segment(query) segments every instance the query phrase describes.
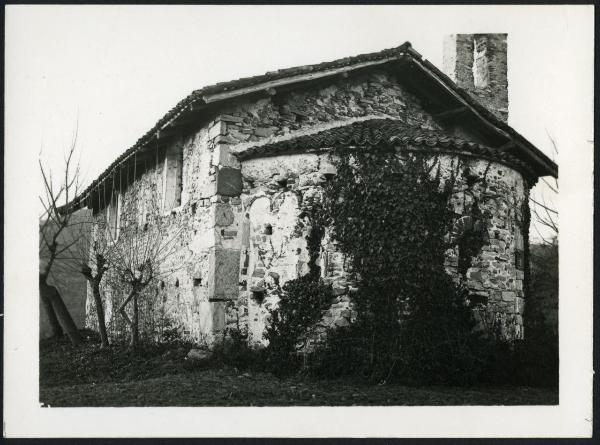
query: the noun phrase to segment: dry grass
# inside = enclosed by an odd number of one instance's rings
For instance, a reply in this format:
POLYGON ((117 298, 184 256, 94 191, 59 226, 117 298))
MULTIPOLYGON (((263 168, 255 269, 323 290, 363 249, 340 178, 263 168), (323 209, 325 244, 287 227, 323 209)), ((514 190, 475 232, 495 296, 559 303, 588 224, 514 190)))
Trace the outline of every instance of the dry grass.
POLYGON ((397 385, 375 386, 349 380, 322 381, 305 379, 297 377, 280 379, 266 372, 246 372, 222 365, 203 369, 189 366, 183 358, 188 348, 180 345, 178 349, 169 349, 165 346, 155 346, 134 354, 119 346, 101 352, 92 338, 78 350, 60 342, 47 342, 41 345, 40 364, 40 402, 53 407, 65 407, 102 406, 107 407, 140 406, 295 406, 428 405, 546 405, 559 403, 557 390, 524 387, 478 388, 434 387, 413 387, 397 385))

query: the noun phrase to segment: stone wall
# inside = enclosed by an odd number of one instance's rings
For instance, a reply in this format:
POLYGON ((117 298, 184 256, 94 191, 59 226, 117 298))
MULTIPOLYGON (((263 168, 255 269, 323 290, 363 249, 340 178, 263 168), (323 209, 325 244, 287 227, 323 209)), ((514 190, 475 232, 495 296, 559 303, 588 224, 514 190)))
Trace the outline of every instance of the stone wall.
MULTIPOLYGON (((281 287, 287 281, 307 274, 306 236, 309 229, 308 222, 299 217, 302 209, 321 196, 323 183, 332 171, 332 161, 327 153, 319 154, 295 154, 251 159, 242 163, 242 172, 244 179, 243 206, 248 215, 250 230, 250 240, 247 257, 243 258, 240 279, 244 284, 240 289, 240 304, 246 304, 248 316, 241 325, 247 326, 253 340, 261 341, 268 312, 277 302, 281 287)), ((469 176, 458 175, 451 201, 458 220, 453 230, 456 236, 473 222, 473 203, 478 202, 485 221, 487 241, 468 269, 462 272, 458 270, 459 248, 446 251, 446 270, 458 281, 464 282, 471 291, 471 298, 483 323, 499 330, 506 338, 522 338, 524 300, 522 263, 516 264, 523 250, 521 206, 526 198, 524 181, 519 173, 502 164, 486 161, 461 159, 468 167, 469 176), (475 185, 472 178, 479 178, 475 185)), ((335 243, 326 236, 323 241, 319 264, 323 278, 333 286, 335 299, 316 329, 323 330, 328 327, 347 325, 354 317, 351 304, 352 294, 357 285, 348 279, 346 258, 337 249, 335 243)), ((455 169, 459 158, 452 156, 435 157, 440 162, 444 177, 449 178, 451 168, 455 169)))
MULTIPOLYGON (((248 329, 251 340, 260 344, 270 308, 277 304, 280 288, 286 281, 308 273, 306 238, 309 228, 300 216, 301 208, 320 196, 322 182, 336 172, 327 154, 307 153, 239 161, 236 155, 249 147, 375 117, 388 117, 427 129, 441 130, 442 126, 424 111, 417 98, 410 94, 393 75, 383 70, 371 69, 367 72, 331 79, 300 91, 280 92, 258 98, 242 98, 224 107, 207 123, 199 122, 200 130, 175 142, 183 154, 181 204, 176 208, 158 212, 165 238, 181 229, 177 252, 166 266, 176 270, 148 291, 153 313, 145 322, 150 330, 159 318, 169 318, 187 337, 211 343, 228 329, 248 329)), ((503 325, 520 325, 523 302, 522 272, 515 268, 515 252, 523 248, 515 208, 524 199, 526 187, 518 173, 500 164, 473 160, 472 171, 478 174, 487 173, 489 187, 474 192, 486 198, 485 210, 490 211, 489 242, 465 275, 474 294, 504 315, 503 325)), ((333 284, 336 299, 317 328, 347 324, 352 318, 351 295, 357 284, 348 281, 344 257, 326 236, 319 262, 324 279, 333 284)), ((121 222, 129 218, 144 223, 147 212, 142 203, 162 202, 164 168, 162 155, 157 152, 158 162, 149 166, 135 183, 122 192, 121 222)), ((467 216, 472 198, 465 190, 467 179, 463 178, 453 199, 458 214, 467 216)), ((458 252, 448 252, 448 272, 455 273, 458 252)), ((122 298, 124 292, 106 285, 104 289, 109 298, 122 298)), ((445 128, 449 134, 461 134, 461 128, 445 128)), ((117 327, 119 320, 113 315, 109 318, 117 327)), ((511 335, 523 335, 519 327, 511 335)), ((102 210, 96 217, 104 217, 102 210)))
MULTIPOLYGON (((287 177, 268 163, 240 163, 235 155, 249 146, 315 131, 374 117, 389 117, 429 129, 440 129, 439 125, 423 110, 417 98, 408 92, 395 77, 384 70, 371 70, 365 73, 332 79, 301 91, 282 92, 271 96, 241 100, 224 109, 209 126, 209 146, 213 153, 213 164, 216 170, 218 200, 229 206, 235 217, 231 224, 223 229, 230 237, 227 248, 219 252, 220 256, 234 257, 238 254, 240 291, 235 297, 228 292, 223 306, 214 309, 226 311, 223 316, 226 328, 247 327, 253 341, 262 342, 262 332, 268 319, 268 310, 277 302, 266 289, 276 289, 293 276, 292 271, 306 273, 307 255, 304 236, 295 237, 290 252, 275 260, 277 272, 269 275, 265 262, 253 259, 252 252, 257 251, 275 257, 271 243, 285 231, 288 240, 295 223, 289 210, 283 217, 279 201, 283 200, 283 209, 289 209, 295 198, 284 190, 292 188, 302 188, 304 193, 311 193, 310 188, 316 186, 324 171, 318 169, 305 174, 300 172, 312 166, 311 161, 319 163, 321 158, 285 157, 283 163, 289 165, 287 177), (250 213, 261 214, 258 210, 251 211, 254 205, 256 210, 268 196, 272 210, 254 225, 250 223, 250 213), (254 296, 263 292, 269 296, 260 304, 254 296), (270 225, 275 234, 270 236, 264 233, 266 223, 270 225), (242 192, 242 207, 235 197, 242 192), (284 193, 276 198, 271 198, 274 192, 284 193), (263 264, 255 271, 254 264, 263 264)), ((333 323, 342 312, 350 318, 348 298, 339 294, 340 299, 324 320, 333 323)), ((332 251, 330 265, 340 254, 332 251)))
MULTIPOLYGON (((220 227, 226 217, 215 198, 216 176, 212 161, 212 152, 209 148, 207 128, 202 128, 196 133, 174 143, 167 151, 179 150, 183 156, 181 195, 181 204, 173 208, 165 203, 163 192, 168 189, 165 178, 164 151, 157 151, 156 160, 148 162, 145 169, 136 172, 138 177, 133 181, 133 167, 125 165, 120 171, 115 172, 117 179, 115 189, 101 193, 107 198, 100 198, 100 211, 94 216, 99 220, 105 220, 107 210, 104 201, 109 201, 111 192, 120 194, 120 225, 133 224, 144 230, 152 230, 159 227, 164 245, 173 245, 172 254, 165 258, 159 278, 145 289, 142 300, 141 319, 142 334, 153 335, 171 327, 179 329, 183 337, 200 342, 212 342, 213 333, 223 321, 214 316, 215 276, 220 276, 221 264, 215 262, 215 252, 218 252, 227 236, 221 232, 220 227), (131 184, 127 185, 128 174, 131 184)), ((105 298, 108 330, 114 337, 128 331, 120 315, 114 312, 127 293, 127 289, 110 272, 103 281, 102 292, 105 298)), ((91 291, 88 287, 87 314, 87 326, 94 328, 96 322, 91 291)))
MULTIPOLYGON (((446 254, 446 267, 448 272, 464 281, 470 291, 470 299, 477 307, 480 320, 489 329, 496 329, 504 338, 523 338, 523 314, 525 301, 524 288, 524 223, 523 205, 527 205, 528 195, 528 186, 520 173, 502 164, 479 160, 467 161, 468 175, 462 174, 458 177, 451 200, 457 219, 453 229, 454 236, 476 224, 473 214, 473 203, 477 203, 487 230, 486 241, 478 255, 471 261, 470 266, 461 277, 458 266, 460 253, 459 248, 449 249, 446 254)), ((448 168, 452 161, 448 156, 443 162, 448 168)))

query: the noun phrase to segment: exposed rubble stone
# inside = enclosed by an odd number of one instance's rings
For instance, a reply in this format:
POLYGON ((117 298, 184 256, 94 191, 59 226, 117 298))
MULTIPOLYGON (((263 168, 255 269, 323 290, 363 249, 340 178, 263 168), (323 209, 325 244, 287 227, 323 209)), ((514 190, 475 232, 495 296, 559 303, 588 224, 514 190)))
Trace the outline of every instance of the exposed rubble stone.
MULTIPOLYGON (((243 98, 224 107, 201 128, 177 141, 183 155, 181 203, 176 209, 161 209, 160 217, 168 223, 166 236, 181 229, 175 254, 164 267, 175 270, 164 282, 149 290, 152 309, 148 309, 143 322, 147 332, 155 331, 160 323, 177 326, 185 337, 210 344, 218 340, 229 328, 247 331, 251 342, 264 343, 263 332, 269 321, 269 311, 278 304, 282 286, 288 281, 308 273, 310 260, 306 239, 311 226, 300 210, 321 197, 323 183, 337 173, 326 148, 264 156, 258 150, 253 158, 243 159, 236 156, 249 148, 264 144, 376 118, 389 118, 417 128, 461 136, 477 143, 484 142, 458 129, 445 126, 424 110, 419 99, 410 93, 394 75, 385 70, 373 68, 366 72, 338 78, 310 88, 294 90, 256 99, 243 98)), ((485 179, 468 188, 466 178, 459 178, 451 203, 458 216, 469 216, 476 197, 481 204, 481 211, 486 215, 489 241, 473 261, 464 277, 473 294, 501 325, 506 337, 523 336, 521 319, 525 298, 523 287, 524 274, 515 263, 516 252, 523 250, 521 205, 526 199, 529 185, 520 172, 504 164, 472 155, 467 157, 471 173, 485 179)), ((346 325, 353 319, 352 298, 358 283, 349 281, 346 260, 327 233, 323 240, 319 263, 324 280, 333 286, 335 298, 317 328, 346 325)), ((164 174, 164 154, 157 151, 156 161, 140 174, 133 184, 121 190, 121 220, 143 221, 147 212, 138 204, 160 200, 164 174)), ((119 330, 119 317, 111 311, 124 292, 107 284, 103 288, 107 301, 107 319, 114 321, 111 333, 119 330)), ((461 279, 458 269, 460 251, 449 249, 446 256, 446 270, 457 280, 461 279)), ((460 154, 437 154, 442 163, 442 174, 448 176, 450 167, 460 154)), ((105 206, 100 205, 96 218, 105 218, 105 206)), ((422 151, 428 148, 425 142, 411 148, 422 151)))

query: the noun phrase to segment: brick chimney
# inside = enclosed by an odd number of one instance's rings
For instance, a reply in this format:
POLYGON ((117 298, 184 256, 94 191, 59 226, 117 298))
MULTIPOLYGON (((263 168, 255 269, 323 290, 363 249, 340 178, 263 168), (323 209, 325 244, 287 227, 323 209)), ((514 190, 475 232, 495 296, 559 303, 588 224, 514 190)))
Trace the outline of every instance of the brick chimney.
POLYGON ((507 123, 508 118, 508 90, 507 67, 507 34, 454 34, 446 37, 444 41, 443 67, 445 73, 461 87, 469 92, 498 117, 507 123))

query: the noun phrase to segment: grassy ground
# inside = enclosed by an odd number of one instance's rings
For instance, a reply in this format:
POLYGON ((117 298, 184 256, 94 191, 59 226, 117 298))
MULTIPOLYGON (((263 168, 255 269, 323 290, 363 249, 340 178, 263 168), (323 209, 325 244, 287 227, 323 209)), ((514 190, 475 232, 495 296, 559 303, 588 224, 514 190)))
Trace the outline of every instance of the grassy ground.
POLYGON ((137 353, 131 353, 124 347, 114 347, 107 351, 100 351, 92 337, 81 348, 73 349, 63 341, 48 341, 40 344, 40 402, 48 406, 291 406, 414 405, 533 405, 558 403, 557 390, 521 387, 478 388, 430 387, 414 387, 395 385, 374 386, 348 380, 320 381, 298 378, 279 379, 271 374, 262 372, 245 372, 229 366, 207 367, 191 366, 184 358, 190 346, 151 346, 137 353))

